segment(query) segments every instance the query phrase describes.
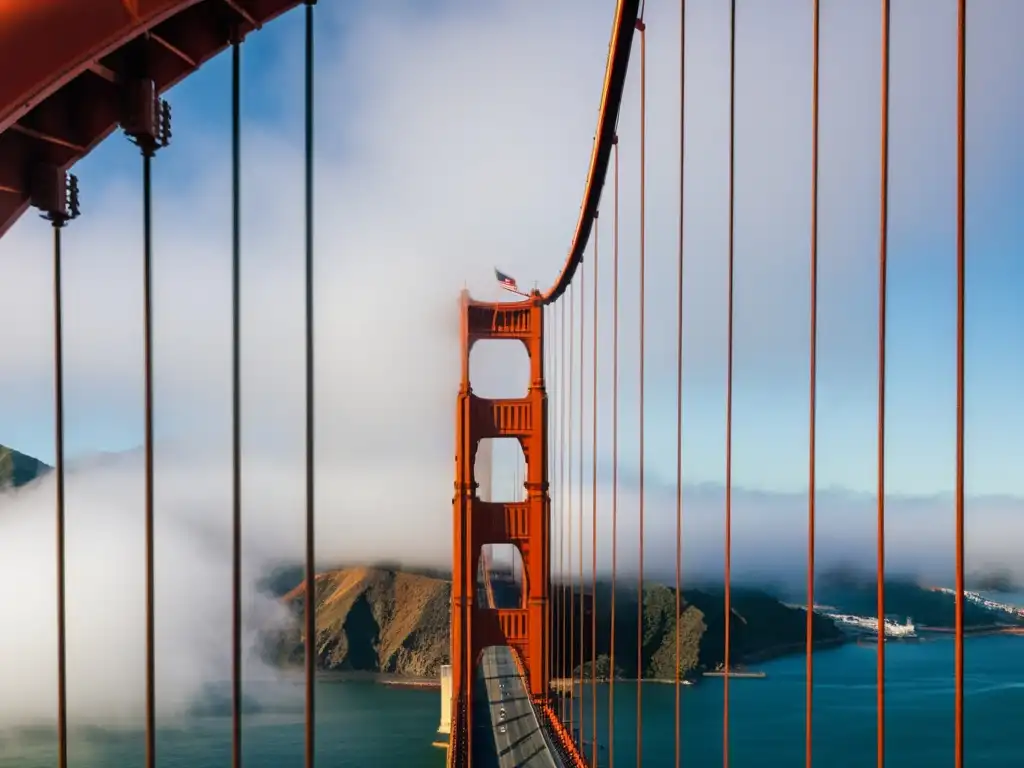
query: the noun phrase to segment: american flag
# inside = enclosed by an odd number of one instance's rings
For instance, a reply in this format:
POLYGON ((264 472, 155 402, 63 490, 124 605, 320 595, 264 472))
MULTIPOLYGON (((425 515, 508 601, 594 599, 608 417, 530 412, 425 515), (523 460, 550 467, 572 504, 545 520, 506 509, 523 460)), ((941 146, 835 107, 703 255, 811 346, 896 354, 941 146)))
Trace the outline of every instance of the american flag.
POLYGON ((515 293, 519 293, 518 287, 515 279, 507 275, 496 269, 495 270, 495 276, 501 287, 515 293))

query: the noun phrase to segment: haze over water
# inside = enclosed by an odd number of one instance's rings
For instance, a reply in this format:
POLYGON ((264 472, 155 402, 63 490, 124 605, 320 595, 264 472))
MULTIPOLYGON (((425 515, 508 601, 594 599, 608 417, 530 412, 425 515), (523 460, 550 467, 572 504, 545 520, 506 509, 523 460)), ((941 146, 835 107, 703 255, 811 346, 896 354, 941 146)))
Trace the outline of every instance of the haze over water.
MULTIPOLYGON (((362 682, 321 683, 318 692, 318 764, 326 767, 383 768, 444 766, 443 752, 430 745, 439 717, 439 691, 398 689, 362 682)), ((940 766, 953 764, 953 643, 947 639, 911 644, 891 643, 887 648, 887 757, 893 765, 940 766)), ((1024 758, 1016 727, 1024 702, 1024 638, 999 636, 969 639, 966 646, 966 756, 970 763, 988 768, 1017 768, 1024 758)), ((875 763, 875 651, 868 647, 850 645, 815 655, 814 727, 815 764, 832 768, 858 768, 875 763)), ((761 665, 767 679, 731 681, 731 765, 803 765, 804 725, 804 658, 793 656, 761 665)), ((230 760, 230 717, 206 715, 163 728, 158 735, 158 764, 172 768, 223 768, 230 760)), ((302 765, 303 721, 301 705, 284 711, 268 711, 247 716, 244 732, 245 764, 253 768, 298 768, 302 765)), ((709 680, 682 690, 683 765, 713 768, 721 765, 722 684, 709 680)), ((106 731, 95 728, 72 732, 71 763, 80 768, 135 768, 142 760, 142 740, 139 731, 106 731)), ((643 766, 650 768, 674 766, 674 687, 649 683, 643 687, 643 766)), ((51 768, 55 758, 53 735, 48 729, 0 738, 0 768, 51 768)), ((624 682, 615 685, 615 764, 621 768, 636 765, 636 684, 624 682)), ((607 686, 598 686, 599 765, 607 765, 607 686)), ((588 686, 583 710, 589 741, 591 707, 588 686)))

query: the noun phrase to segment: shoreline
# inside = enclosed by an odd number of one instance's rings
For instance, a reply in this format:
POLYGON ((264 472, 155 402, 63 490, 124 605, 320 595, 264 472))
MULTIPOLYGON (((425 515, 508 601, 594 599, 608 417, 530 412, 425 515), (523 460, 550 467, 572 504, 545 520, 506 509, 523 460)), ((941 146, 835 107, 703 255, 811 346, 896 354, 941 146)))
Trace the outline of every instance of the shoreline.
POLYGON ((316 678, 320 681, 327 682, 362 682, 399 688, 420 689, 441 689, 440 676, 436 678, 428 678, 420 676, 404 676, 400 674, 354 670, 317 670, 316 678))
MULTIPOLYGON (((440 679, 379 672, 347 670, 317 670, 317 679, 327 682, 362 682, 402 689, 427 690, 439 690, 441 686, 440 679)), ((767 673, 761 670, 750 669, 750 665, 763 663, 790 656, 802 654, 806 648, 805 640, 774 646, 741 656, 728 675, 732 679, 742 678, 761 679, 767 677, 767 673)), ((814 652, 832 650, 842 646, 859 644, 855 638, 840 637, 816 640, 813 645, 814 652)), ((1003 627, 999 629, 985 629, 973 632, 965 631, 965 637, 984 637, 996 635, 1024 636, 1024 627, 1016 628, 1003 627)), ((710 669, 679 680, 684 685, 696 684, 701 677, 724 677, 722 670, 710 669)), ((661 685, 675 685, 675 678, 647 678, 641 678, 640 682, 661 685)), ((569 688, 569 679, 552 677, 550 683, 553 689, 563 691, 569 688)), ((929 636, 914 638, 920 641, 945 639, 953 633, 939 631, 929 636)), ((615 677, 614 682, 637 683, 636 677, 615 677)), ((596 683, 607 684, 613 681, 606 677, 598 677, 596 683)), ((585 685, 594 683, 594 679, 588 676, 583 679, 585 685)), ((579 678, 572 678, 573 686, 578 685, 579 678)))

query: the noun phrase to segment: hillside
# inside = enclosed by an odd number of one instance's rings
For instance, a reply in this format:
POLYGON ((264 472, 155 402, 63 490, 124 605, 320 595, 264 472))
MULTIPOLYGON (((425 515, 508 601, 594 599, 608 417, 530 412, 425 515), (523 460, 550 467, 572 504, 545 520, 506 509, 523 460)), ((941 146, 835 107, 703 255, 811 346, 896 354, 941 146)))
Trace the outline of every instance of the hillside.
MULTIPOLYGON (((638 660, 637 639, 641 640, 642 677, 657 679, 674 679, 677 632, 679 640, 679 672, 684 677, 692 677, 702 671, 714 669, 724 661, 725 635, 723 589, 683 589, 681 596, 681 610, 677 619, 675 589, 660 585, 644 585, 642 611, 638 612, 636 590, 616 589, 616 614, 615 659, 616 675, 629 678, 636 677, 638 660), (638 634, 638 614, 644 624, 638 634)), ((805 646, 806 612, 788 607, 766 592, 734 587, 731 591, 731 661, 733 665, 757 662, 776 656, 803 650, 805 646)), ((607 676, 609 671, 611 589, 606 585, 597 588, 597 671, 599 676, 607 676)), ((824 617, 815 616, 814 636, 820 648, 842 643, 844 638, 833 622, 824 617)), ((592 658, 589 604, 585 604, 583 659, 592 658)), ((580 653, 577 628, 569 627, 576 637, 573 650, 568 652, 572 668, 578 672, 580 653)), ((564 631, 556 622, 556 636, 564 631)), ((585 662, 584 669, 588 675, 590 662, 585 662)))
MULTIPOLYGON (((388 569, 355 567, 319 574, 316 581, 316 614, 318 667, 327 670, 383 672, 416 677, 434 677, 449 658, 449 619, 451 592, 450 581, 388 569)), ((285 663, 299 663, 303 656, 304 633, 297 629, 291 636, 279 639, 277 647, 278 658, 285 663)), ((304 611, 306 598, 305 585, 300 584, 281 598, 300 616, 304 611)))
POLYGON ((50 469, 48 465, 30 456, 21 453, 0 444, 0 489, 7 487, 17 487, 27 484, 50 469))
MULTIPOLYGON (((352 567, 321 574, 317 579, 317 630, 318 668, 330 670, 379 672, 418 677, 433 677, 450 658, 450 582, 444 579, 386 568, 352 567)), ((681 619, 675 620, 675 591, 657 584, 644 588, 643 623, 643 676, 660 679, 673 676, 676 631, 681 636, 681 672, 686 675, 717 666, 724 653, 723 598, 712 591, 685 590, 681 619)), ((732 646, 735 662, 752 661, 804 648, 805 612, 787 607, 764 592, 734 589, 732 646)), ((622 590, 617 593, 616 667, 621 676, 636 676, 637 603, 635 591, 622 590)), ((303 654, 301 627, 284 637, 274 639, 272 648, 278 662, 300 664, 303 654)), ((598 595, 598 656, 608 655, 610 590, 603 586, 598 595)), ((301 583, 281 597, 299 616, 304 611, 305 589, 301 583)), ((816 624, 817 635, 823 642, 841 642, 841 635, 832 623, 822 617, 816 624)), ((579 635, 576 628, 572 667, 579 666, 579 635)), ((590 632, 585 632, 584 660, 591 657, 590 632)), ((599 661, 599 674, 606 674, 607 661, 599 661)), ((589 600, 585 626, 590 627, 589 600)))

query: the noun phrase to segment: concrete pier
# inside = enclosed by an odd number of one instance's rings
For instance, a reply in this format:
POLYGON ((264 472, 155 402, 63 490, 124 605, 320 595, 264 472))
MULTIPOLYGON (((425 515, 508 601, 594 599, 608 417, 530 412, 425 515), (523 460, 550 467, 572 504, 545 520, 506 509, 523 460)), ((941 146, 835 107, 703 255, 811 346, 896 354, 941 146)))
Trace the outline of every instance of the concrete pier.
POLYGON ((452 669, 451 665, 443 665, 440 670, 440 682, 441 710, 440 723, 433 745, 442 748, 449 747, 451 727, 452 669))

